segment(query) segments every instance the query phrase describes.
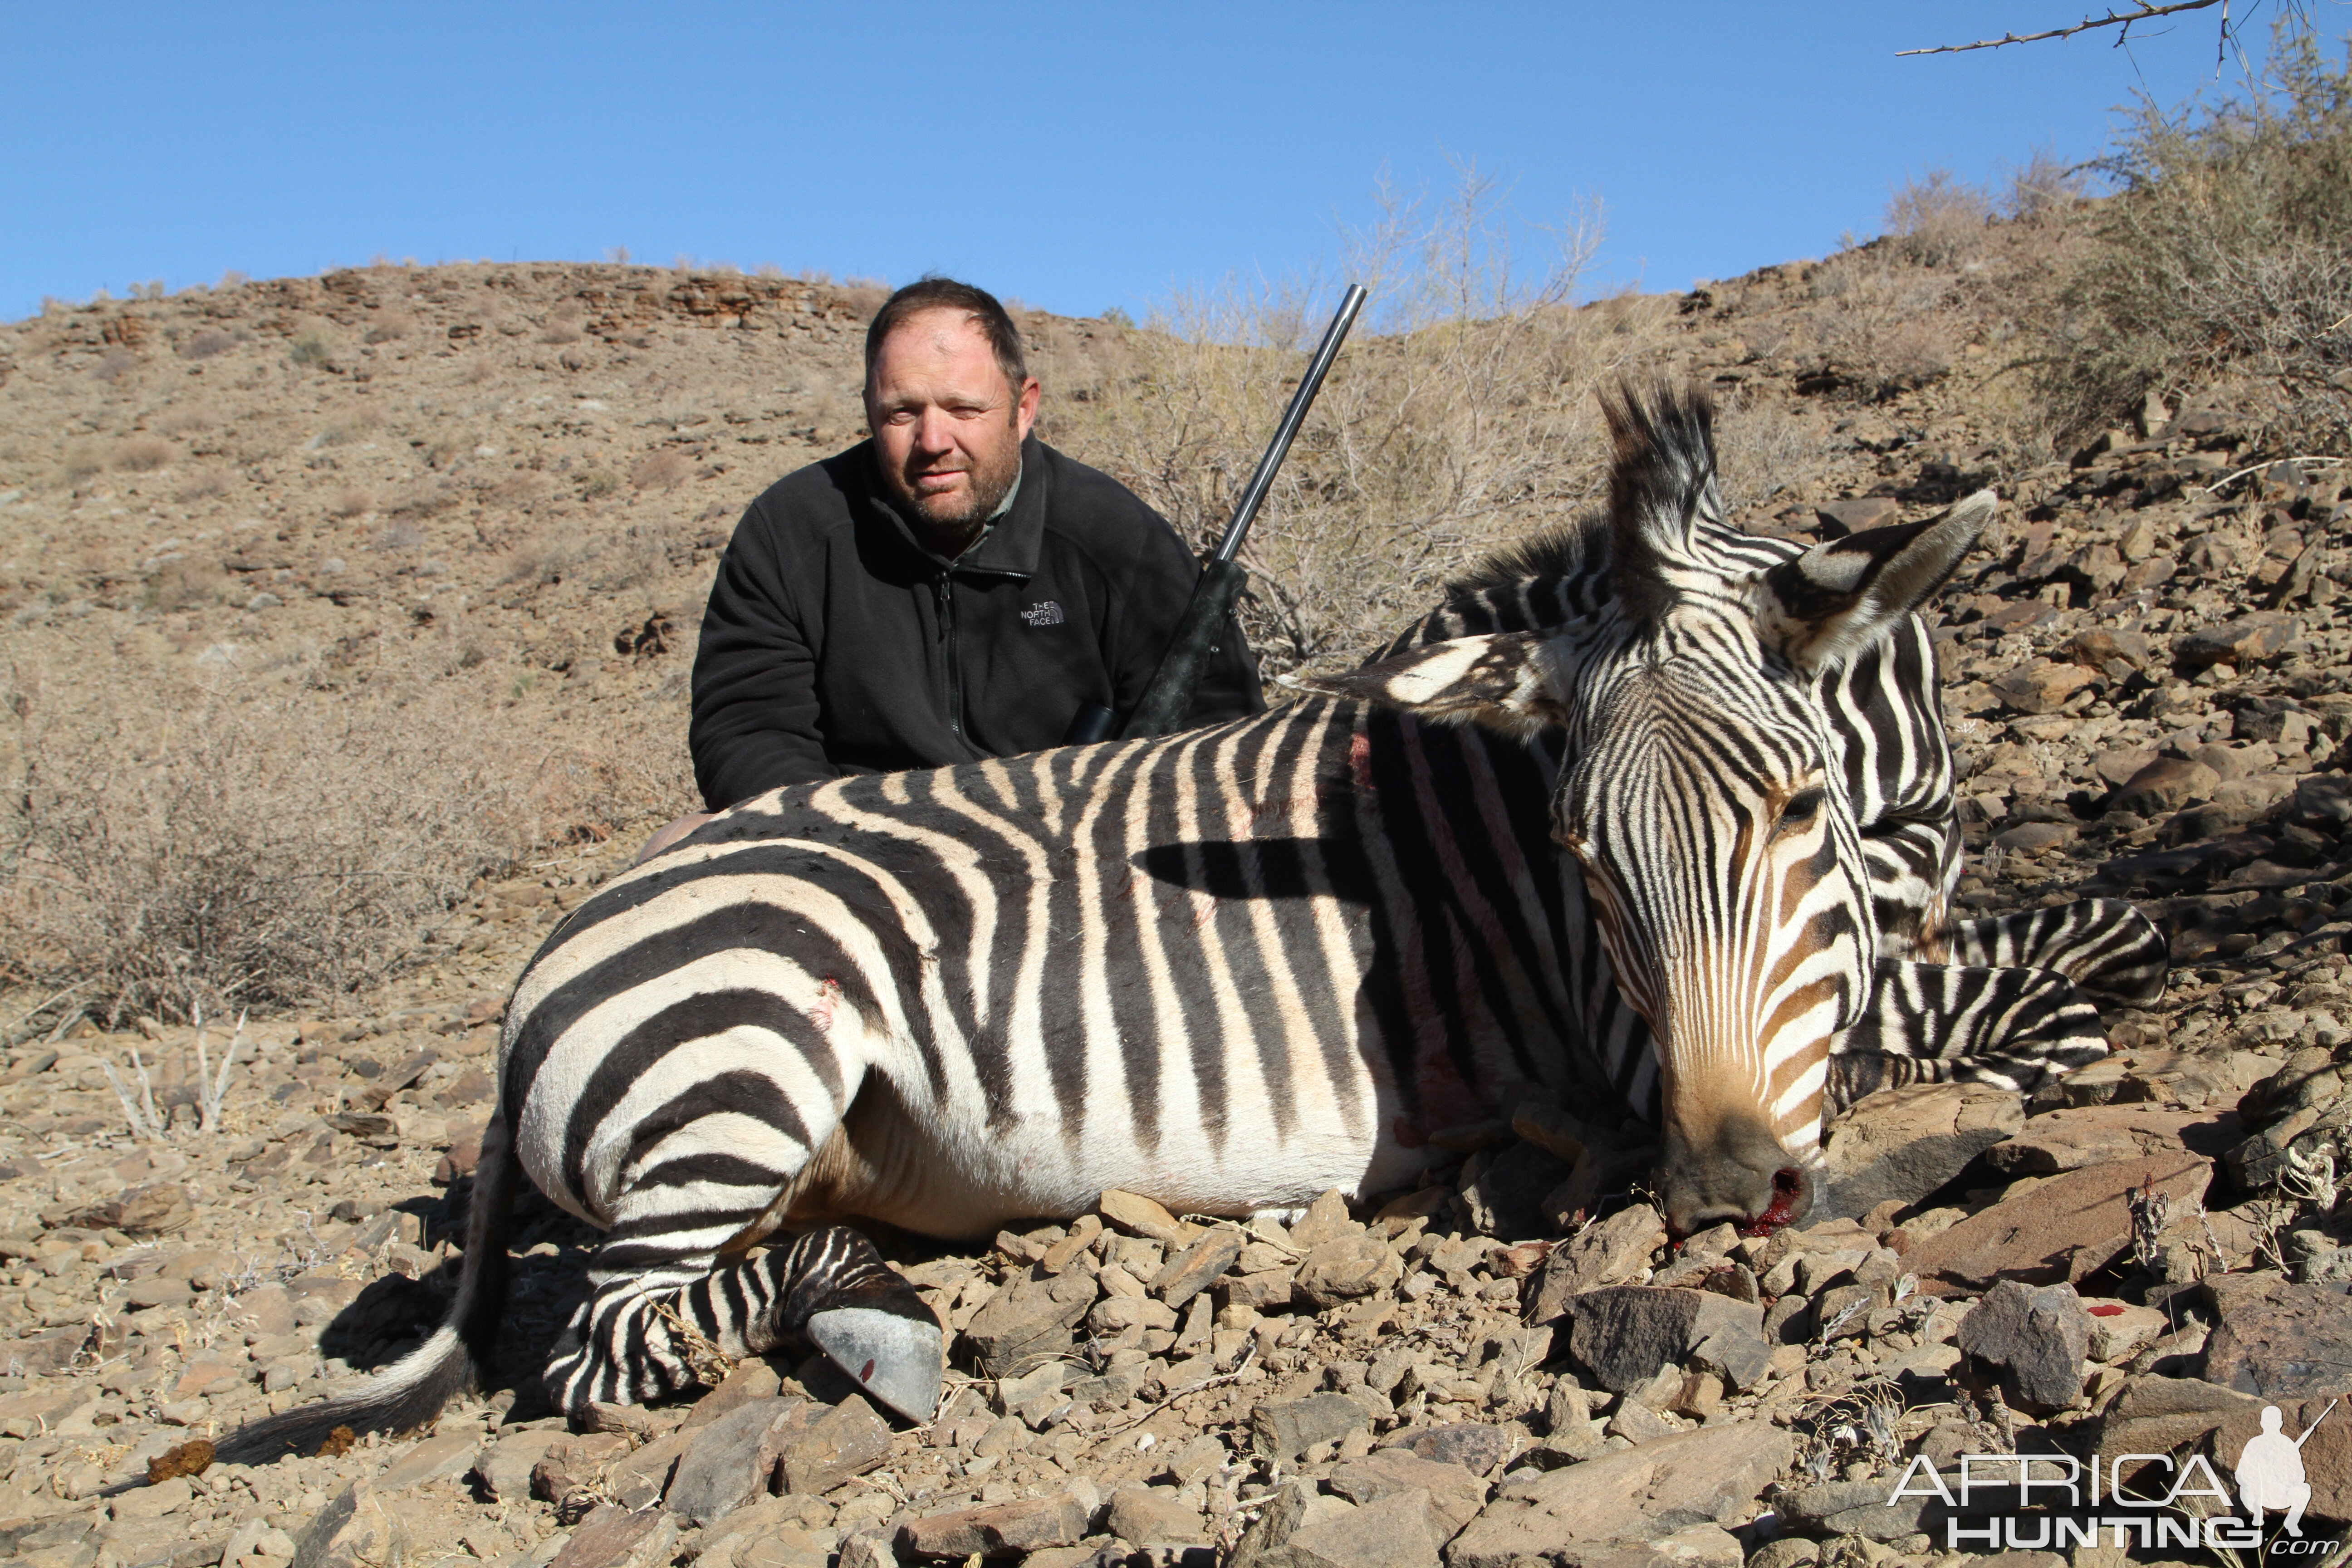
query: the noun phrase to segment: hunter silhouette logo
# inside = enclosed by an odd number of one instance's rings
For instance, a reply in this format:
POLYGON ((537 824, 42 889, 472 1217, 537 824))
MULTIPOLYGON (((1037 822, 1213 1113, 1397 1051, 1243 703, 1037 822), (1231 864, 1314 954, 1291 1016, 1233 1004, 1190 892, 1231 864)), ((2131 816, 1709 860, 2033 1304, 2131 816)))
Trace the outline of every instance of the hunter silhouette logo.
POLYGON ((2168 1547, 2262 1550, 2264 1513, 2283 1512, 2284 1536, 2269 1543, 2268 1553, 2314 1563, 2331 1562, 2344 1542, 2302 1537, 2302 1515, 2313 1498, 2301 1447, 2337 1405, 2333 1400, 2298 1437, 2284 1435, 2283 1412, 2274 1404, 2262 1407, 2261 1431, 2243 1444, 2233 1468, 2244 1520, 2232 1514, 2230 1492, 2205 1457, 2140 1453, 2083 1460, 2063 1453, 1958 1456, 1958 1488, 1949 1487, 1927 1455, 1916 1456, 1886 1500, 1933 1498, 1944 1504, 1947 1550, 2057 1550, 2098 1546, 2108 1533, 2116 1547, 2158 1551, 2168 1547), (1970 1494, 1993 1489, 2014 1511, 1989 1513, 1970 1494), (2169 1471, 2169 1487, 2159 1496, 2129 1490, 2161 1474, 2169 1471), (2126 1478, 2126 1465, 2139 1468, 2138 1479, 2126 1478), (2087 1501, 2090 1517, 2075 1517, 2087 1501))
POLYGON ((2244 1444, 2234 1468, 2242 1504, 2258 1529, 2266 1510, 2285 1510, 2284 1527, 2290 1536, 2301 1537, 2300 1521, 2312 1495, 2300 1452, 2303 1445, 2337 1404, 2333 1401, 2300 1436, 2291 1439, 2283 1433, 2283 1412, 2274 1405, 2264 1405, 2261 1415, 2262 1431, 2244 1444))

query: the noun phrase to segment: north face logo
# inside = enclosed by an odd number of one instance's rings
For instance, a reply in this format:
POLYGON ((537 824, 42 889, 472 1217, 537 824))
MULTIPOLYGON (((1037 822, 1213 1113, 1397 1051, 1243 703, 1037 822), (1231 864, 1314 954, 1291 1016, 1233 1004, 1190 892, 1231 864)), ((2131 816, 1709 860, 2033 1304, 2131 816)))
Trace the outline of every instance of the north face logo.
POLYGON ((1064 625, 1065 614, 1057 601, 1045 600, 1018 613, 1032 628, 1064 625))

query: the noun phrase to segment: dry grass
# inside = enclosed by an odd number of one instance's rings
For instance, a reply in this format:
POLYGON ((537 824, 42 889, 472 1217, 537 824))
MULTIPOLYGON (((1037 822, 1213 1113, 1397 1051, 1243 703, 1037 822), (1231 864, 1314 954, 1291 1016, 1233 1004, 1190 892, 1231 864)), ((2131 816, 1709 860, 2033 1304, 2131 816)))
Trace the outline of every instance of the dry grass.
POLYGON ((1958 179, 1949 169, 1937 167, 1892 190, 1885 217, 1892 249, 1902 259, 1919 266, 1939 268, 1956 266, 1976 256, 1983 248, 1986 225, 1992 216, 1992 204, 1982 191, 1958 179))
POLYGON ((2049 147, 2033 148, 2024 162, 2011 168, 2007 189, 1999 199, 2001 216, 2014 221, 2032 221, 2054 216, 2074 207, 2087 194, 2088 183, 2084 170, 2063 163, 2049 147))
POLYGON ((1903 258, 1886 243, 1842 253, 1819 268, 1809 283, 1817 302, 1805 321, 1816 360, 1816 374, 1864 398, 1882 399, 1927 384, 1948 372, 1956 348, 1952 313, 1947 308, 1954 280, 1948 275, 1903 258))
POLYGON ((117 448, 114 457, 114 466, 123 470, 137 473, 152 472, 168 465, 174 458, 174 449, 168 442, 151 437, 128 439, 117 448))
POLYGON ((203 468, 192 474, 177 493, 177 500, 185 504, 219 497, 227 493, 233 486, 231 477, 224 470, 215 468, 203 468))
POLYGON ((444 918, 475 877, 509 863, 540 835, 529 780, 512 776, 502 747, 452 743, 456 731, 482 724, 454 689, 384 686, 329 700, 304 691, 233 679, 212 689, 159 678, 134 692, 117 680, 16 691, 7 807, 0 824, 0 971, 11 984, 95 981, 100 1016, 187 1016, 191 1006, 315 1005, 381 980, 444 918))
POLYGON ((193 559, 167 563, 148 584, 144 595, 145 606, 154 612, 166 614, 219 603, 230 586, 226 574, 215 566, 193 559))
POLYGON ((578 568, 593 553, 573 532, 532 535, 508 554, 497 585, 505 587, 529 584, 545 585, 561 582, 565 574, 578 568))
POLYGON ((630 470, 630 482, 640 490, 668 490, 686 481, 693 473, 693 461, 683 454, 673 450, 663 449, 648 453, 637 459, 630 470))
POLYGON ((466 632, 444 626, 396 647, 379 637, 275 671, 247 670, 235 647, 194 649, 196 658, 141 667, 42 664, 31 634, 0 644, 0 666, 10 672, 0 731, 0 985, 89 984, 88 1010, 110 1024, 144 1013, 171 1019, 244 1006, 329 1008, 424 958, 477 879, 506 873, 538 847, 605 838, 675 815, 696 800, 684 742, 683 702, 634 705, 604 717, 591 740, 575 731, 536 751, 513 732, 509 690, 519 676, 466 632))
POLYGON ((2282 20, 2259 83, 2233 98, 2167 110, 2145 100, 2105 169, 2123 188, 2100 212, 2093 247, 2067 279, 2049 331, 2037 387, 2060 426, 2076 433, 2096 427, 2136 407, 2149 391, 2175 395, 2231 376, 2252 374, 2268 396, 2273 434, 2306 450, 2339 450, 2352 437, 2352 52, 2331 66, 2309 30, 2291 15, 2282 20))
POLYGON ((1827 467, 1830 435, 1825 422, 1801 406, 1793 408, 1773 402, 1751 406, 1736 398, 1726 398, 1718 404, 1717 434, 1719 477, 1728 513, 1736 521, 1750 524, 1803 497, 1809 482, 1827 467))
MULTIPOLYGON (((1599 239, 1598 214, 1590 212, 1552 236, 1553 251, 1531 275, 1513 257, 1514 226, 1497 184, 1470 171, 1440 206, 1391 199, 1373 229, 1349 237, 1346 276, 1371 286, 1374 302, 1339 361, 1258 521, 1244 556, 1255 579, 1243 618, 1267 674, 1369 651, 1424 610, 1438 582, 1496 544, 1575 513, 1597 492, 1596 388, 1643 357, 1669 305, 1630 298, 1573 307, 1574 284, 1599 239)), ((1196 542, 1213 542, 1272 430, 1328 310, 1328 289, 1234 287, 1183 297, 1128 342, 1129 369, 1060 416, 1055 438, 1124 479, 1196 542)))
POLYGON ((592 560, 596 569, 589 586, 593 593, 614 595, 647 588, 669 572, 690 566, 692 530, 675 519, 663 519, 626 525, 616 536, 604 542, 581 541, 574 563, 586 566, 592 560))
POLYGON ((208 359, 228 352, 237 346, 238 339, 228 332, 205 329, 192 335, 178 350, 183 357, 194 360, 208 359))
POLYGON ((352 519, 362 516, 374 510, 375 502, 372 492, 357 487, 349 487, 339 491, 330 508, 331 513, 338 518, 352 519))

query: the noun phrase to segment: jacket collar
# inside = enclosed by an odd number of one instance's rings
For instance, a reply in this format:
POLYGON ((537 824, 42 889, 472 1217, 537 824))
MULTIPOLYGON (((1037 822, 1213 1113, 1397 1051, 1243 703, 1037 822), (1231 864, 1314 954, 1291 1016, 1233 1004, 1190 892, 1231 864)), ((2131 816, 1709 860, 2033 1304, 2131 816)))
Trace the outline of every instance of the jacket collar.
POLYGON ((1033 434, 1023 441, 1021 478, 1009 512, 995 522, 978 544, 952 563, 930 551, 883 494, 874 472, 872 440, 863 444, 862 454, 868 504, 907 548, 936 566, 960 573, 982 573, 1024 580, 1034 576, 1041 554, 1050 487, 1045 447, 1033 434))

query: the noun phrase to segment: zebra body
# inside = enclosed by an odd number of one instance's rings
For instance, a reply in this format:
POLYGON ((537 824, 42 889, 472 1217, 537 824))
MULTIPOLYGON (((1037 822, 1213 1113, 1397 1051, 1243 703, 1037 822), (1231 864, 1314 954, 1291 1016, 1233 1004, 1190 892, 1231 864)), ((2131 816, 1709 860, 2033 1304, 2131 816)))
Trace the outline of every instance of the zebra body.
MULTIPOLYGON (((1991 510, 1982 497, 1944 519, 1802 552, 1721 524, 1703 409, 1668 400, 1612 409, 1621 450, 1609 523, 1552 535, 1499 559, 1376 662, 1274 712, 1189 734, 781 790, 740 805, 598 891, 554 932, 519 983, 501 1044, 499 1160, 605 1233, 579 1320, 548 1370, 552 1391, 573 1415, 690 1384, 686 1328, 739 1354, 804 1336, 904 1413, 927 1417, 938 1385, 938 1327, 860 1237, 839 1226, 762 1254, 751 1249, 773 1230, 863 1217, 950 1237, 1090 1209, 1109 1186, 1144 1193, 1177 1211, 1234 1214, 1406 1185, 1439 1158, 1429 1134, 1489 1114, 1513 1085, 1538 1082, 1564 1104, 1618 1104, 1662 1128, 1670 1223, 1776 1225, 1803 1212, 1825 1110, 1880 1085, 1959 1075, 2026 1088, 2105 1048, 2076 981, 2126 1000, 2161 985, 2161 941, 2128 906, 1955 924, 1946 915, 1959 851, 1929 634, 1913 613, 1991 510)), ((261 1444, 333 1419, 394 1421, 434 1396, 496 1321, 488 1258, 504 1234, 478 1209, 453 1323, 370 1394, 251 1429, 261 1444)))
POLYGON ((682 1156, 706 1179, 717 1154, 760 1167, 713 1223, 740 1229, 784 1202, 793 1220, 856 1215, 935 1235, 982 1235, 1016 1217, 1083 1212, 1109 1186, 1146 1189, 1175 1209, 1233 1213, 1405 1183, 1431 1161, 1425 1132, 1486 1114, 1502 1085, 1532 1078, 1562 1089, 1583 1015, 1571 1000, 1572 889, 1548 841, 1542 759, 1465 731, 1435 731, 1364 706, 1314 699, 1207 731, 782 791, 745 805, 584 904, 536 961, 515 997, 501 1072, 525 1169, 552 1199, 594 1224, 610 1226, 682 1156), (693 1125, 691 1155, 645 1128, 730 1074, 728 1124, 693 1125))

